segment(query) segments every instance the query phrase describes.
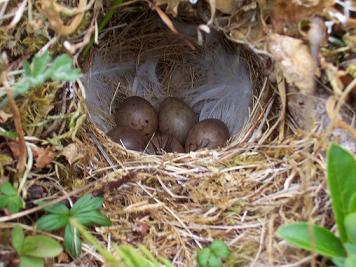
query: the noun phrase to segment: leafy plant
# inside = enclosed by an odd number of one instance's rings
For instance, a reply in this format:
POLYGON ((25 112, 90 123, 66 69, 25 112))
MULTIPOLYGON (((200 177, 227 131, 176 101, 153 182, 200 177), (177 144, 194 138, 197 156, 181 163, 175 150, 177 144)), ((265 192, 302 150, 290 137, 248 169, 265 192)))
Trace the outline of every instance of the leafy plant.
POLYGON ((1 191, 0 200, 0 209, 7 208, 13 213, 16 213, 20 211, 24 206, 24 202, 22 198, 18 195, 16 189, 8 182, 4 182, 0 187, 0 193, 1 191))
POLYGON ((347 267, 356 266, 356 160, 353 155, 336 144, 332 144, 329 148, 328 152, 327 167, 327 178, 334 214, 340 237, 337 237, 327 229, 318 225, 311 225, 305 222, 288 224, 280 227, 276 232, 279 237, 296 246, 319 254, 332 259, 336 266, 341 267, 347 267))
POLYGON ((227 258, 230 254, 230 251, 227 245, 222 241, 218 240, 214 240, 209 247, 204 248, 199 251, 197 255, 197 260, 199 267, 218 267, 223 266, 223 260, 227 258))
POLYGON ((19 226, 15 226, 12 231, 11 242, 17 253, 20 257, 20 267, 40 267, 44 266, 44 259, 57 256, 62 252, 62 248, 60 244, 55 240, 47 236, 39 235, 25 237, 23 231, 19 226))
POLYGON ((147 248, 143 246, 139 246, 137 249, 130 245, 126 244, 124 245, 117 246, 115 250, 120 257, 117 262, 116 266, 131 267, 163 267, 161 266, 170 267, 174 266, 167 260, 163 258, 159 257, 155 257, 147 248))
POLYGON ((173 265, 167 260, 161 257, 155 257, 152 253, 147 250, 147 248, 141 245, 137 249, 130 245, 125 244, 125 245, 116 246, 114 249, 115 255, 111 254, 110 252, 100 245, 100 244, 85 228, 74 219, 69 220, 73 226, 76 227, 85 240, 93 245, 99 252, 103 257, 105 261, 106 266, 113 267, 121 266, 124 267, 173 267, 173 265))
MULTIPOLYGON (((70 81, 78 79, 81 75, 80 70, 72 67, 72 59, 67 54, 63 54, 57 57, 53 61, 48 51, 47 51, 42 54, 35 55, 31 65, 26 61, 23 63, 24 69, 24 74, 22 78, 16 85, 12 93, 14 97, 25 94, 30 88, 37 87, 43 84, 46 80, 61 81, 70 81)), ((0 108, 4 106, 8 102, 6 97, 0 104, 0 108)))
POLYGON ((38 229, 48 231, 53 231, 58 229, 65 228, 64 237, 66 251, 70 252, 75 257, 79 255, 81 251, 81 241, 77 229, 69 222, 74 219, 80 224, 87 226, 97 225, 110 226, 111 224, 110 220, 105 216, 101 214, 99 210, 103 204, 103 199, 99 197, 94 197, 90 195, 84 195, 75 203, 71 209, 62 203, 57 204, 43 209, 50 214, 43 216, 37 220, 36 224, 38 229))

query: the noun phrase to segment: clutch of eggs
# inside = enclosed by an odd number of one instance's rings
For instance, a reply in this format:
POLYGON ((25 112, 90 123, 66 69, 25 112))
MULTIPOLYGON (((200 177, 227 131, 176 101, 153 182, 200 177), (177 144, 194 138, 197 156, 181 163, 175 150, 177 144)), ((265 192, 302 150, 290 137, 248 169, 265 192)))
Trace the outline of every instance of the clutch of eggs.
POLYGON ((212 149, 223 147, 230 137, 229 132, 226 126, 221 120, 213 119, 208 119, 198 122, 197 115, 188 105, 178 98, 172 97, 168 97, 160 104, 158 114, 150 103, 142 97, 133 96, 125 99, 116 110, 115 119, 117 125, 111 130, 107 134, 111 140, 122 145, 127 149, 139 151, 144 151, 150 154, 161 154, 165 152, 170 153, 175 152, 180 153, 194 151, 205 148, 212 149))

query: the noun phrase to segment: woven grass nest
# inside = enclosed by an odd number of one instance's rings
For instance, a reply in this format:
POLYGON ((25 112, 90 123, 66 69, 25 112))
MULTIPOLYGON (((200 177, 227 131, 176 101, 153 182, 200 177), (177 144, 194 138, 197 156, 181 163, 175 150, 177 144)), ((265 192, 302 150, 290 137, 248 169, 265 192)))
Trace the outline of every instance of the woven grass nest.
MULTIPOLYGON (((276 83, 270 80, 268 74, 268 57, 257 54, 245 46, 233 44, 222 35, 217 34, 218 44, 239 51, 239 55, 244 62, 251 82, 251 101, 247 117, 242 126, 225 148, 214 150, 205 150, 184 154, 169 153, 159 156, 129 151, 107 138, 105 134, 113 125, 114 108, 123 99, 132 94, 133 77, 142 63, 151 60, 156 62, 163 58, 166 65, 161 72, 164 95, 175 95, 183 85, 169 87, 172 70, 185 66, 191 78, 183 81, 190 83, 199 82, 199 72, 189 69, 189 59, 199 57, 210 47, 199 46, 192 36, 174 34, 160 21, 159 17, 150 12, 144 14, 129 16, 123 11, 118 14, 116 24, 119 29, 104 34, 90 60, 91 66, 83 80, 89 117, 89 121, 80 132, 80 138, 91 155, 90 177, 102 177, 93 183, 99 185, 104 179, 107 184, 100 192, 104 194, 107 213, 114 225, 101 234, 103 239, 108 242, 144 244, 152 251, 171 260, 175 266, 195 266, 196 250, 216 239, 223 240, 230 246, 234 254, 230 266, 301 266, 317 260, 314 255, 290 247, 275 236, 275 231, 279 225, 290 221, 309 220, 331 227, 330 208, 325 187, 324 171, 325 163, 320 150, 313 149, 320 145, 317 137, 300 135, 296 125, 287 114, 278 96, 276 83), (126 72, 125 65, 129 70, 130 76, 120 75, 126 72)), ((145 96, 152 100, 158 94, 154 89, 145 87, 145 96)))
MULTIPOLYGON (((167 258, 176 266, 196 266, 196 252, 214 240, 223 240, 233 252, 226 266, 328 266, 326 260, 314 254, 292 247, 276 236, 276 230, 282 224, 298 221, 308 221, 335 230, 325 176, 325 151, 332 140, 356 153, 355 108, 347 98, 356 83, 351 71, 354 49, 347 42, 340 47, 320 43, 320 76, 309 74, 309 80, 315 81, 315 95, 305 95, 288 78, 300 79, 297 71, 308 65, 302 63, 290 72, 286 66, 295 59, 291 54, 271 53, 269 34, 284 42, 276 49, 284 49, 285 42, 299 45, 300 51, 309 55, 309 48, 300 32, 293 38, 283 32, 286 25, 298 23, 289 14, 301 12, 301 17, 323 13, 310 3, 319 2, 321 7, 330 1, 289 1, 290 10, 281 16, 287 1, 238 1, 225 12, 219 4, 214 17, 206 2, 200 1, 187 10, 179 10, 177 19, 169 16, 154 1, 140 2, 134 0, 112 7, 110 1, 59 1, 53 10, 44 8, 50 1, 3 1, 0 14, 1 52, 1 88, 14 87, 23 75, 24 59, 33 62, 34 55, 48 50, 54 58, 64 53, 71 54, 76 65, 82 68, 84 77, 76 82, 48 81, 15 98, 17 113, 9 107, 0 116, 1 129, 22 133, 23 156, 17 151, 21 140, 2 137, 1 154, 10 159, 0 180, 12 180, 22 163, 23 174, 21 195, 26 201, 26 209, 14 214, 0 215, 0 262, 13 262, 15 252, 10 243, 11 229, 18 223, 29 235, 39 231, 31 226, 42 212, 34 200, 71 203, 86 192, 104 198, 103 212, 112 220, 112 226, 90 228, 96 239, 109 249, 120 243, 144 244, 153 254, 167 258), (106 133, 114 124, 115 109, 125 97, 136 94, 143 96, 155 106, 165 97, 172 95, 183 99, 201 115, 204 105, 195 99, 207 95, 218 103, 220 96, 234 113, 223 113, 233 138, 222 149, 154 155, 127 150, 107 137, 106 133), (87 59, 82 53, 93 35, 98 42, 87 59), (101 29, 99 21, 111 11, 115 11, 107 27, 101 29), (315 111, 316 127, 307 128, 310 111, 315 111)), ((82 255, 73 260, 66 253, 55 259, 55 265, 103 266, 103 257, 83 240, 82 255)), ((62 242, 62 233, 47 233, 62 242)), ((346 29, 345 37, 350 37, 351 29, 346 29)), ((336 26, 336 37, 342 32, 336 26)), ((207 109, 207 114, 218 114, 207 109)))

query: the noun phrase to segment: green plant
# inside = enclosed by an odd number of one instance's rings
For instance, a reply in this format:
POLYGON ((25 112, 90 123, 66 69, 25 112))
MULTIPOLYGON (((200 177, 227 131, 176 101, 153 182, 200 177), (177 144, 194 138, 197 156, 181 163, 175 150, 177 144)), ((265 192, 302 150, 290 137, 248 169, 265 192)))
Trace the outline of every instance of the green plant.
POLYGON ((197 260, 199 267, 218 267, 223 266, 223 260, 224 260, 230 255, 230 251, 227 245, 222 241, 218 240, 214 240, 210 245, 209 247, 206 247, 200 250, 197 255, 197 260))
MULTIPOLYGON (((48 51, 46 51, 42 54, 35 55, 31 65, 26 61, 23 63, 24 69, 24 73, 22 79, 16 84, 14 89, 12 92, 14 98, 18 96, 26 93, 29 89, 33 87, 37 87, 43 84, 46 80, 61 81, 70 81, 78 79, 81 75, 80 70, 72 67, 72 59, 67 54, 63 54, 57 57, 53 60, 51 60, 51 57, 48 51)), ((0 108, 4 106, 8 102, 6 97, 0 104, 0 108)))
POLYGON ((332 259, 335 265, 339 267, 349 267, 356 266, 356 160, 353 155, 336 144, 332 144, 329 148, 327 162, 327 177, 331 200, 336 223, 340 238, 336 237, 332 232, 325 228, 318 225, 311 225, 305 222, 294 223, 281 226, 276 232, 279 237, 296 246, 319 254, 332 259))
POLYGON ((90 195, 85 195, 78 199, 71 209, 67 208, 67 206, 61 203, 45 208, 43 209, 50 214, 43 216, 37 220, 36 224, 38 229, 48 231, 53 231, 65 227, 64 238, 66 251, 70 252, 75 257, 79 255, 81 251, 81 241, 79 237, 79 233, 70 221, 74 219, 80 224, 87 226, 97 225, 110 226, 111 224, 110 220, 105 216, 101 214, 99 210, 102 206, 103 200, 101 197, 94 197, 90 195))
MULTIPOLYGON (((98 27, 98 33, 101 33, 102 31, 109 22, 114 14, 115 14, 116 9, 122 4, 123 0, 112 0, 111 3, 111 5, 108 11, 100 21, 98 27)), ((86 58, 90 50, 94 43, 94 37, 91 37, 90 41, 86 46, 83 51, 83 56, 86 58)))
POLYGON ((31 236, 25 237, 23 231, 19 226, 15 226, 12 231, 11 242, 16 251, 20 258, 20 267, 39 267, 44 266, 44 259, 57 256, 62 252, 62 247, 58 242, 51 238, 46 236, 40 235, 31 236))
POLYGON ((7 207, 12 213, 16 213, 21 209, 24 207, 24 202, 22 198, 18 195, 16 189, 8 182, 4 182, 0 187, 0 193, 1 191, 0 200, 0 209, 6 208, 7 207))
POLYGON ((78 223, 75 219, 71 219, 70 222, 74 227, 76 227, 85 240, 93 245, 99 252, 103 257, 105 261, 106 266, 115 267, 119 266, 122 267, 173 267, 173 265, 167 260, 161 257, 155 257, 152 253, 147 250, 147 248, 141 245, 137 249, 132 246, 127 244, 114 247, 115 255, 111 254, 110 252, 100 245, 100 244, 85 228, 85 227, 78 223))

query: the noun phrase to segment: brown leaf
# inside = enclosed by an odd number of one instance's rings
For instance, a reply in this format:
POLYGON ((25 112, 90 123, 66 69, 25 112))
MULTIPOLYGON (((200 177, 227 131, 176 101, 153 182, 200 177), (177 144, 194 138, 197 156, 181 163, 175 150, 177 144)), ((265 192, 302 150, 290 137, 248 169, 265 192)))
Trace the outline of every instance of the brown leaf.
POLYGON ((271 21, 274 31, 278 33, 294 36, 298 35, 298 23, 303 20, 322 13, 325 9, 330 7, 334 4, 334 0, 327 0, 299 1, 299 4, 295 1, 275 0, 268 0, 266 7, 265 12, 270 14, 271 21))
POLYGON ((7 113, 2 110, 0 110, 0 123, 4 123, 5 122, 14 115, 7 113))
POLYGON ((70 165, 71 165, 76 161, 84 157, 84 155, 83 154, 79 152, 79 148, 78 147, 75 143, 70 143, 72 144, 67 145, 62 151, 60 155, 62 155, 66 158, 70 165))
POLYGON ((0 166, 4 166, 12 164, 13 159, 9 156, 5 154, 0 154, 0 166))
POLYGON ((179 3, 183 1, 181 0, 157 0, 156 2, 159 6, 167 4, 167 7, 165 11, 169 14, 173 15, 174 17, 177 16, 178 8, 179 3))
POLYGON ((229 27, 231 32, 230 33, 232 39, 238 42, 251 43, 255 47, 259 49, 263 49, 263 44, 266 37, 266 34, 264 30, 264 25, 260 15, 260 11, 258 6, 249 5, 237 10, 230 18, 229 27))
POLYGON ((241 5, 241 1, 239 0, 215 0, 215 4, 216 8, 217 9, 224 13, 229 14, 233 14, 241 5))
POLYGON ((20 155, 20 148, 18 142, 8 142, 7 144, 13 155, 16 159, 18 159, 20 155))
POLYGON ((61 252, 61 253, 58 257, 59 264, 60 263, 69 263, 70 261, 68 254, 64 253, 66 252, 61 252))
POLYGON ((36 168, 41 169, 45 167, 52 162, 55 156, 55 154, 52 150, 52 147, 49 146, 44 149, 41 148, 41 149, 36 152, 37 154, 37 159, 35 165, 36 168))
POLYGON ((305 94, 313 92, 314 86, 314 75, 315 65, 307 45, 304 44, 301 40, 286 36, 276 34, 272 34, 269 40, 268 47, 269 45, 269 50, 273 57, 279 64, 288 83, 296 85, 302 93, 306 93, 305 94))
POLYGON ((56 0, 41 0, 37 2, 37 6, 40 11, 46 16, 49 22, 50 27, 56 32, 61 35, 66 36, 71 34, 75 32, 81 23, 84 16, 84 11, 87 4, 87 0, 80 0, 78 4, 78 8, 71 9, 65 6, 58 4, 56 0), (61 17, 62 13, 66 13, 66 15, 72 15, 73 19, 67 24, 64 23, 61 17))

